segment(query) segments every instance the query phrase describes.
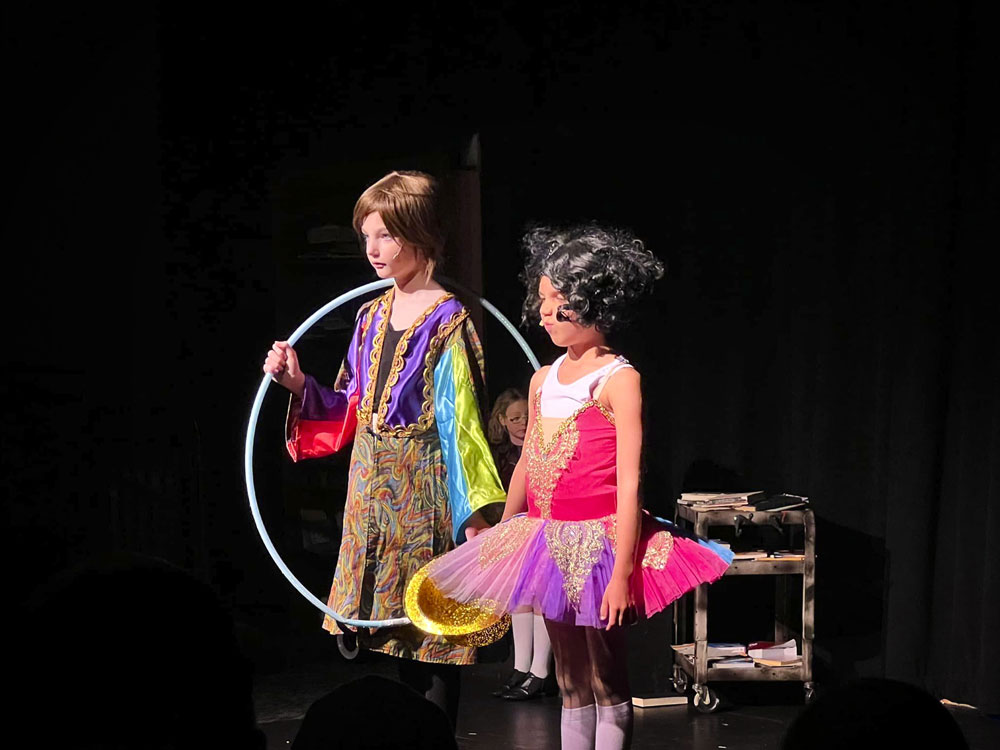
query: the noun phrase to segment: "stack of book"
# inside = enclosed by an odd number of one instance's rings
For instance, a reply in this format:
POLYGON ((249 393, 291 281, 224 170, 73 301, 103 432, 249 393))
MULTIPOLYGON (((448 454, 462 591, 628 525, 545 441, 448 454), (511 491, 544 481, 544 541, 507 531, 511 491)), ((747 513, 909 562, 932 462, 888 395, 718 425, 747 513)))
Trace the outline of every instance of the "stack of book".
MULTIPOLYGON (((757 549, 755 550, 748 550, 734 551, 733 562, 745 561, 768 560, 804 560, 805 556, 804 551, 786 550, 777 550, 769 552, 766 550, 757 549)), ((723 540, 715 539, 711 539, 712 542, 726 549, 731 549, 730 543, 723 540)))
POLYGON ((757 642, 749 644, 746 654, 758 665, 768 667, 786 667, 799 666, 802 662, 801 657, 798 653, 795 639, 791 639, 782 643, 768 642, 757 642))
MULTIPOLYGON (((763 642, 752 643, 747 646, 737 643, 707 643, 707 657, 710 668, 753 668, 757 666, 764 667, 791 667, 801 665, 801 657, 798 653, 795 640, 791 639, 783 643, 763 642)), ((685 657, 692 664, 695 656, 695 643, 672 645, 675 651, 685 657)))
MULTIPOLYGON (((734 643, 710 643, 707 644, 707 652, 709 660, 732 656, 747 656, 747 648, 744 644, 734 643)), ((672 646, 673 650, 682 655, 693 659, 695 652, 695 643, 688 643, 686 644, 678 644, 672 646)))
POLYGON ((765 492, 753 492, 722 493, 708 492, 698 492, 682 493, 677 502, 682 505, 686 505, 697 511, 722 510, 735 509, 752 510, 753 502, 765 499, 765 492))
MULTIPOLYGON (((747 655, 747 646, 737 643, 707 643, 707 657, 710 667, 733 667, 742 668, 746 667, 754 668, 754 660, 747 655)), ((689 661, 693 663, 695 655, 695 644, 690 643, 671 646, 675 651, 681 654, 689 661)))
POLYGON ((771 553, 771 556, 775 559, 800 560, 805 560, 805 556, 804 551, 784 550, 776 550, 771 553))
POLYGON ((743 551, 734 552, 734 562, 743 561, 765 560, 769 558, 769 553, 764 550, 747 550, 743 551))
POLYGON ((755 666, 755 660, 748 656, 730 656, 709 661, 709 668, 746 668, 753 669, 755 666))
POLYGON ((757 491, 751 492, 722 493, 712 492, 694 492, 682 493, 677 500, 678 504, 688 506, 697 511, 726 510, 757 511, 778 511, 805 507, 808 503, 808 497, 783 493, 773 494, 757 491))

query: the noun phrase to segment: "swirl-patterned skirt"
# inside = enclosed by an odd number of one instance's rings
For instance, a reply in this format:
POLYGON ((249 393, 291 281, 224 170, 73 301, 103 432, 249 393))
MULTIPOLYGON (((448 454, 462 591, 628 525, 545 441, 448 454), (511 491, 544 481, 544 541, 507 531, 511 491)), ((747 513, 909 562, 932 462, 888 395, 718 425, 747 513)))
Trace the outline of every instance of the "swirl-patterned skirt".
MULTIPOLYGON (((408 437, 380 436, 361 426, 355 435, 340 551, 327 606, 349 619, 392 619, 404 616, 404 598, 407 582, 423 565, 453 548, 451 514, 448 502, 446 474, 440 443, 435 431, 408 437)), ((359 633, 359 642, 366 648, 399 657, 432 662, 467 664, 475 662, 475 649, 449 641, 409 625, 359 633)), ((339 624, 327 615, 322 626, 333 634, 343 632, 339 624)))

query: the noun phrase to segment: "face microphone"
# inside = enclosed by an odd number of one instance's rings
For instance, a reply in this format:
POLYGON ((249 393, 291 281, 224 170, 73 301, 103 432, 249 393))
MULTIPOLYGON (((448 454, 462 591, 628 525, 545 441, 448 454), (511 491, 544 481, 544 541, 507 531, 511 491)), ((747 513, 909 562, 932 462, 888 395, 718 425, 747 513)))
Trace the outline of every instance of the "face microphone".
POLYGON ((556 319, 561 322, 569 322, 573 319, 565 312, 566 305, 558 307, 556 314, 556 319))

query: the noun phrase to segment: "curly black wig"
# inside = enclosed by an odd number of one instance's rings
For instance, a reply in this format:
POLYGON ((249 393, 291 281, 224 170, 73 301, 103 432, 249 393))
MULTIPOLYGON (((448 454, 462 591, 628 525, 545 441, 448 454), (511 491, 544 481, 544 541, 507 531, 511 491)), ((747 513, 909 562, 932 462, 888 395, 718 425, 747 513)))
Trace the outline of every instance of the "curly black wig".
POLYGON ((527 258, 521 277, 527 292, 522 314, 522 322, 529 324, 539 321, 539 304, 538 287, 541 277, 545 276, 566 299, 565 309, 575 312, 577 321, 584 325, 594 325, 600 333, 608 334, 626 324, 637 301, 651 292, 653 283, 664 274, 664 264, 645 248, 644 243, 627 230, 588 223, 567 227, 533 226, 526 233, 522 241, 527 258))

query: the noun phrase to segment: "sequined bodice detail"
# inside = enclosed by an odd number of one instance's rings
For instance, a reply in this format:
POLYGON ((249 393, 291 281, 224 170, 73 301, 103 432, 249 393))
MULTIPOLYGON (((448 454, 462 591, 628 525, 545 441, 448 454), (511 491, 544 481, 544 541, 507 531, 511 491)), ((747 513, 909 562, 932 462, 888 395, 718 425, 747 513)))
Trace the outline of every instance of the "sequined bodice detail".
POLYGON ((590 401, 582 405, 572 414, 564 419, 557 428, 550 439, 546 440, 538 414, 540 410, 540 392, 536 392, 535 401, 535 411, 536 415, 534 429, 526 442, 527 471, 529 484, 529 500, 533 500, 542 518, 552 518, 551 507, 552 499, 557 486, 572 459, 576 455, 580 441, 580 428, 578 424, 578 417, 589 409, 597 409, 610 424, 614 424, 613 416, 603 405, 596 401, 590 401))

